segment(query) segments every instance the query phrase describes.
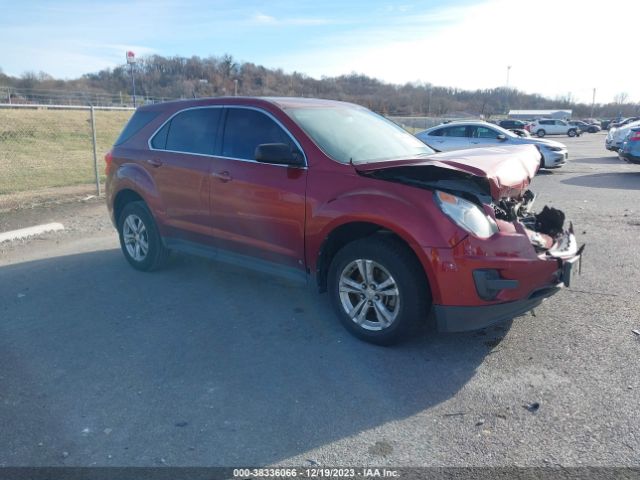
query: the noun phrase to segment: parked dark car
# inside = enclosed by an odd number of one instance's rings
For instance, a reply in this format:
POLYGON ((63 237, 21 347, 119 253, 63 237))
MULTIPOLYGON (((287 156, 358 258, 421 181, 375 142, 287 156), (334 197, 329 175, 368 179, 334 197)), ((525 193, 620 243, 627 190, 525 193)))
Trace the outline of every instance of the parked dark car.
POLYGON ((525 128, 528 123, 529 122, 525 122, 518 120, 512 120, 509 119, 505 120, 501 120, 497 123, 499 126, 508 130, 518 129, 519 130, 525 130, 525 128))
MULTIPOLYGON (((387 345, 411 334, 415 326, 427 319, 442 332, 479 329, 530 310, 570 282, 572 265, 581 255, 572 232, 563 227, 564 215, 558 210, 547 208, 537 215, 530 212, 534 194, 527 189, 541 162, 540 152, 532 144, 438 154, 403 129, 367 109, 347 103, 303 98, 248 98, 236 97, 180 101, 139 107, 106 157, 106 202, 127 262, 142 272, 160 268, 172 250, 203 255, 314 284, 327 293, 339 318, 348 330, 363 340, 387 345)), ((260 311, 256 308, 256 323, 260 323, 260 311)))
POLYGON ((594 124, 589 124, 585 122, 581 121, 569 121, 568 123, 573 126, 577 127, 580 131, 581 132, 596 133, 602 129, 598 126, 594 124))

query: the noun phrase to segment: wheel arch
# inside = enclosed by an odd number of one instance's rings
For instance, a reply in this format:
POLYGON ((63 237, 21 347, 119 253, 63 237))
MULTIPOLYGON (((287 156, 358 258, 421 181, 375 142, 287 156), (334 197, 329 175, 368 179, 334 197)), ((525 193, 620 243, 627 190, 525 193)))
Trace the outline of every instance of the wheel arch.
POLYGON ((356 240, 376 235, 385 235, 404 245, 420 264, 429 288, 433 291, 436 285, 428 266, 428 262, 423 261, 423 253, 417 243, 406 237, 394 229, 374 222, 353 220, 339 224, 329 231, 322 242, 317 254, 314 273, 316 286, 320 292, 326 292, 329 268, 333 259, 339 250, 348 244, 356 240))
POLYGON ((143 197, 136 191, 130 188, 124 188, 117 193, 114 199, 113 204, 113 209, 115 222, 117 223, 119 219, 121 213, 125 206, 130 203, 136 201, 141 201, 147 203, 143 197))

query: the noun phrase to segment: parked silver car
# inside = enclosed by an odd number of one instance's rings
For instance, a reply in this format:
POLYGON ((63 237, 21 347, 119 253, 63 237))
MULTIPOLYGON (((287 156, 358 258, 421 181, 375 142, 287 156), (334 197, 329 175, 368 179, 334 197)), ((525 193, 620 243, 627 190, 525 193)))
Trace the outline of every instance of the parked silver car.
POLYGON ((520 137, 513 133, 496 125, 481 121, 469 122, 453 122, 436 126, 415 134, 419 139, 432 148, 438 151, 444 151, 501 145, 511 145, 532 144, 537 145, 543 156, 543 168, 557 168, 565 164, 568 158, 567 146, 559 142, 544 139, 520 137))

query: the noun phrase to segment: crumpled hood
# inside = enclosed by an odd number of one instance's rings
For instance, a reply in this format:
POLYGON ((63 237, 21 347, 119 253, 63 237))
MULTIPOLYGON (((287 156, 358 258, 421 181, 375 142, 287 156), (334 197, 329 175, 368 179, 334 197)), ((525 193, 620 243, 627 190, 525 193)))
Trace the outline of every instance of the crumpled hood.
POLYGON ((488 194, 495 200, 499 200, 503 198, 518 198, 527 190, 530 183, 540 167, 541 155, 537 148, 533 145, 512 145, 506 146, 460 150, 434 154, 427 158, 386 161, 354 165, 357 171, 365 173, 401 167, 409 167, 413 168, 426 167, 448 169, 472 175, 486 180, 489 188, 488 194))

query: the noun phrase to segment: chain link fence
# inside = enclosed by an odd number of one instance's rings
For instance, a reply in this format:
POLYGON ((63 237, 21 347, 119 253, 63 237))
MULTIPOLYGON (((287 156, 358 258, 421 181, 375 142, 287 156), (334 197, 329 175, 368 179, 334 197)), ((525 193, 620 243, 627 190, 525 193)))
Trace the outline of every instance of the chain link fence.
POLYGON ((8 197, 19 193, 57 187, 92 185, 97 192, 104 179, 103 157, 113 144, 125 124, 133 113, 133 109, 113 108, 31 106, 27 107, 3 106, 0 110, 0 206, 8 197), (94 159, 94 133, 96 157, 94 159))
MULTIPOLYGON (((47 105, 16 105, 0 104, 0 210, 5 209, 17 195, 37 197, 41 192, 54 189, 58 192, 75 189, 86 193, 99 192, 104 181, 104 155, 111 147, 134 110, 130 108, 47 105), (94 134, 96 155, 94 159, 94 134)), ((440 123, 446 119, 433 117, 411 117, 389 116, 390 119, 410 132, 415 133, 440 123)))

